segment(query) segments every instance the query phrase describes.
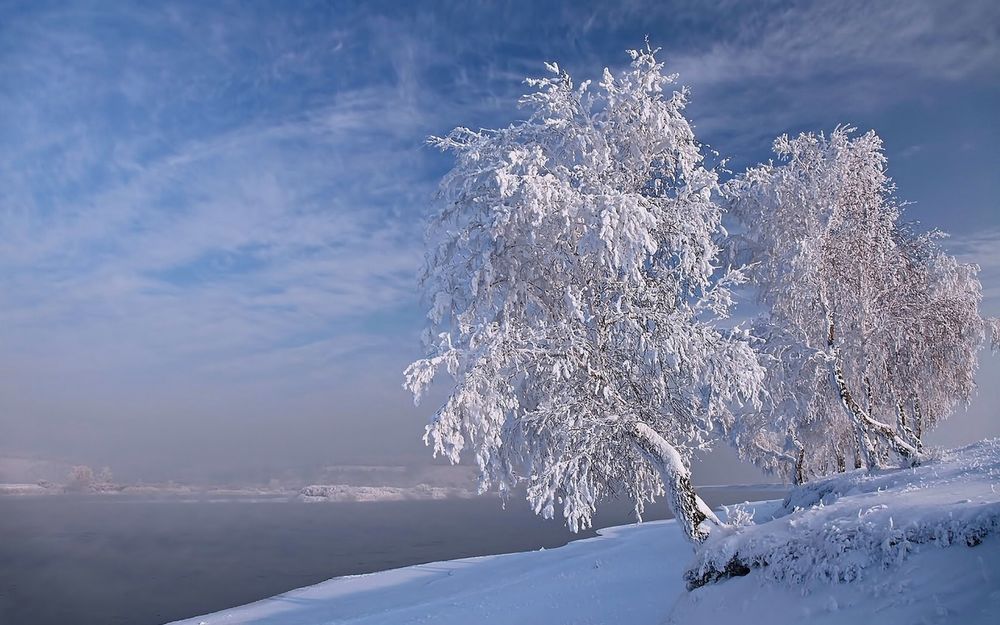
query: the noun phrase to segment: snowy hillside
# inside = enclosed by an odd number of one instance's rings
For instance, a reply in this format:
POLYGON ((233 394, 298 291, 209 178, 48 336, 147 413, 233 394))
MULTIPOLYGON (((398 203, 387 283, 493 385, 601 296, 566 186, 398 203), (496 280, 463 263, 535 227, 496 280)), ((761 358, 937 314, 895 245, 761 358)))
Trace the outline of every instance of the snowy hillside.
POLYGON ((814 483, 793 493, 787 501, 751 505, 737 514, 753 513, 758 522, 713 538, 696 558, 672 520, 602 530, 597 538, 578 541, 558 549, 426 564, 373 574, 339 578, 238 608, 181 622, 185 625, 323 625, 335 623, 395 625, 427 622, 439 625, 482 623, 537 624, 585 623, 604 624, 715 623, 738 614, 742 622, 797 625, 803 623, 846 623, 877 614, 882 625, 921 623, 993 623, 1000 610, 1000 441, 994 439, 942 454, 941 458, 917 468, 868 474, 858 471, 814 483), (736 555, 763 565, 744 576, 685 590, 684 571, 736 555))
POLYGON ((1000 441, 992 440, 944 453, 941 459, 910 469, 869 474, 855 471, 810 483, 792 492, 770 521, 718 533, 700 550, 692 577, 694 584, 704 583, 708 571, 724 569, 731 561, 762 570, 767 577, 777 580, 788 579, 794 582, 862 581, 874 571, 890 568, 922 545, 948 546, 954 544, 974 546, 1000 530, 1000 501, 995 487, 1000 481, 1000 441))

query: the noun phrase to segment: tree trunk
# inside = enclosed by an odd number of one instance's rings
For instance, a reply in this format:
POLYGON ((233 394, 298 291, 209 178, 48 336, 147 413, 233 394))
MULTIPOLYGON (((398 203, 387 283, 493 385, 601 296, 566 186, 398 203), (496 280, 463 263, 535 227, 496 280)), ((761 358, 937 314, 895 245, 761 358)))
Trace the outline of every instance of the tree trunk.
POLYGON ((691 483, 689 470, 685 465, 679 452, 651 427, 643 422, 636 422, 632 427, 633 441, 642 454, 659 472, 667 493, 668 504, 672 513, 688 539, 695 544, 701 544, 711 533, 711 525, 721 526, 722 524, 706 503, 696 494, 691 483))
POLYGON ((897 429, 912 446, 919 451, 922 451, 922 444, 919 438, 909 426, 906 417, 906 411, 903 402, 897 401, 897 429))
POLYGON ((874 434, 887 444, 902 457, 912 462, 916 462, 919 452, 915 448, 904 440, 889 426, 874 419, 863 410, 856 402, 848 389, 838 355, 834 349, 833 354, 833 376, 843 405, 850 416, 855 426, 859 440, 862 457, 869 470, 877 468, 877 450, 869 435, 874 434))
POLYGON ((848 387, 841 362, 839 352, 835 342, 835 327, 832 315, 827 311, 828 327, 827 348, 834 384, 837 389, 843 406, 854 424, 857 441, 862 458, 868 470, 877 468, 877 450, 872 443, 870 435, 874 434, 886 443, 901 456, 913 463, 919 454, 915 448, 905 441, 889 426, 874 419, 857 403, 848 387))
POLYGON ((856 449, 862 464, 869 470, 877 469, 876 451, 861 416, 862 409, 854 399, 848 387, 839 359, 839 353, 834 343, 834 326, 831 320, 829 328, 828 350, 832 366, 832 373, 834 384, 837 389, 842 405, 847 412, 852 422, 855 439, 856 449))
MULTIPOLYGON (((889 449, 879 437, 871 441, 876 454, 876 464, 879 466, 884 466, 888 463, 889 457, 889 449)), ((865 413, 874 419, 875 411, 875 407, 874 394, 870 378, 866 375, 864 380, 867 404, 865 413)), ((865 368, 871 368, 870 360, 865 368)))
POLYGON ((919 438, 915 433, 909 422, 908 424, 906 408, 903 401, 899 399, 899 393, 895 388, 890 367, 886 363, 886 376, 890 385, 893 389, 892 396, 895 401, 896 407, 896 431, 913 447, 919 452, 922 452, 922 444, 919 438))

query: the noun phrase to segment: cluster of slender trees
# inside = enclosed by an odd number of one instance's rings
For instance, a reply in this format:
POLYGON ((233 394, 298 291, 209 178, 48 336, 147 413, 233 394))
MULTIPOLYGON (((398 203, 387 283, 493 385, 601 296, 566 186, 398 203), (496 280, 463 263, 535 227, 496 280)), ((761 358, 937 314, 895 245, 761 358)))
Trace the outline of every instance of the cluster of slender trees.
POLYGON ((981 288, 974 265, 962 264, 938 246, 938 232, 920 232, 903 222, 879 137, 847 127, 775 140, 776 160, 725 180, 709 165, 684 113, 688 97, 648 47, 631 53, 630 67, 578 85, 558 66, 548 63, 549 77, 528 80, 532 92, 522 98, 528 118, 498 130, 457 129, 431 142, 455 154, 456 164, 443 180, 427 233, 428 249, 421 279, 430 307, 424 339, 427 356, 406 369, 406 384, 417 400, 439 371, 451 375, 455 387, 426 429, 425 441, 454 463, 470 452, 481 469, 481 487, 505 491, 522 484, 536 512, 550 518, 560 511, 572 529, 587 527, 601 499, 629 496, 639 514, 654 497, 664 495, 687 537, 698 544, 721 522, 691 488, 691 453, 723 439, 763 470, 797 483, 838 471, 922 461, 924 434, 971 397, 980 347, 998 332, 997 323, 980 315, 981 288), (736 325, 731 318, 737 298, 755 298, 760 315, 736 325))

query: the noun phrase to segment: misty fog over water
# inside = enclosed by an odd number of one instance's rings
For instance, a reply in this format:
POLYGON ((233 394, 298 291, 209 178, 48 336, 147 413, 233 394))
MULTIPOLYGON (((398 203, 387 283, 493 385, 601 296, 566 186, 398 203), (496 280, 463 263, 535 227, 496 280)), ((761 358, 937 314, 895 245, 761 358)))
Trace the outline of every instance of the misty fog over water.
MULTIPOLYGON (((203 500, 155 499, 124 496, 67 495, 52 497, 0 497, 0 614, 5 625, 155 625, 250 602, 337 576, 365 573, 427 562, 500 553, 558 547, 572 540, 594 536, 594 529, 572 534, 559 519, 548 521, 535 516, 520 498, 509 502, 503 511, 497 497, 432 501, 308 503, 268 500, 211 502, 203 500)), ((781 497, 783 490, 705 488, 702 496, 712 505, 781 497)), ((595 528, 633 522, 631 506, 620 503, 607 506, 596 517, 595 528)), ((663 501, 648 507, 645 520, 669 518, 663 501)))

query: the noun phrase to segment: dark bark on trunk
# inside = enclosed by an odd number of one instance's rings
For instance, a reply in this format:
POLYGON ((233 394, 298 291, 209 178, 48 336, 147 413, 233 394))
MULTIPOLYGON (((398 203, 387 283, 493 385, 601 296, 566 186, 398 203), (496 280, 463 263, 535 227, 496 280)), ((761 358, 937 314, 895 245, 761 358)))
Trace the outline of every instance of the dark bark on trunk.
POLYGON ((798 453, 796 460, 795 471, 795 484, 800 485, 805 483, 805 477, 804 458, 805 460, 804 448, 801 448, 798 453))
POLYGON ((905 405, 901 402, 897 402, 897 429, 908 442, 918 451, 922 451, 922 444, 919 438, 907 423, 905 405))
POLYGON ((896 407, 896 431, 915 449, 919 452, 922 452, 922 446, 921 442, 908 422, 906 408, 903 401, 899 399, 900 394, 896 388, 893 380, 892 371, 887 363, 885 367, 886 376, 889 386, 893 389, 892 394, 896 407))

